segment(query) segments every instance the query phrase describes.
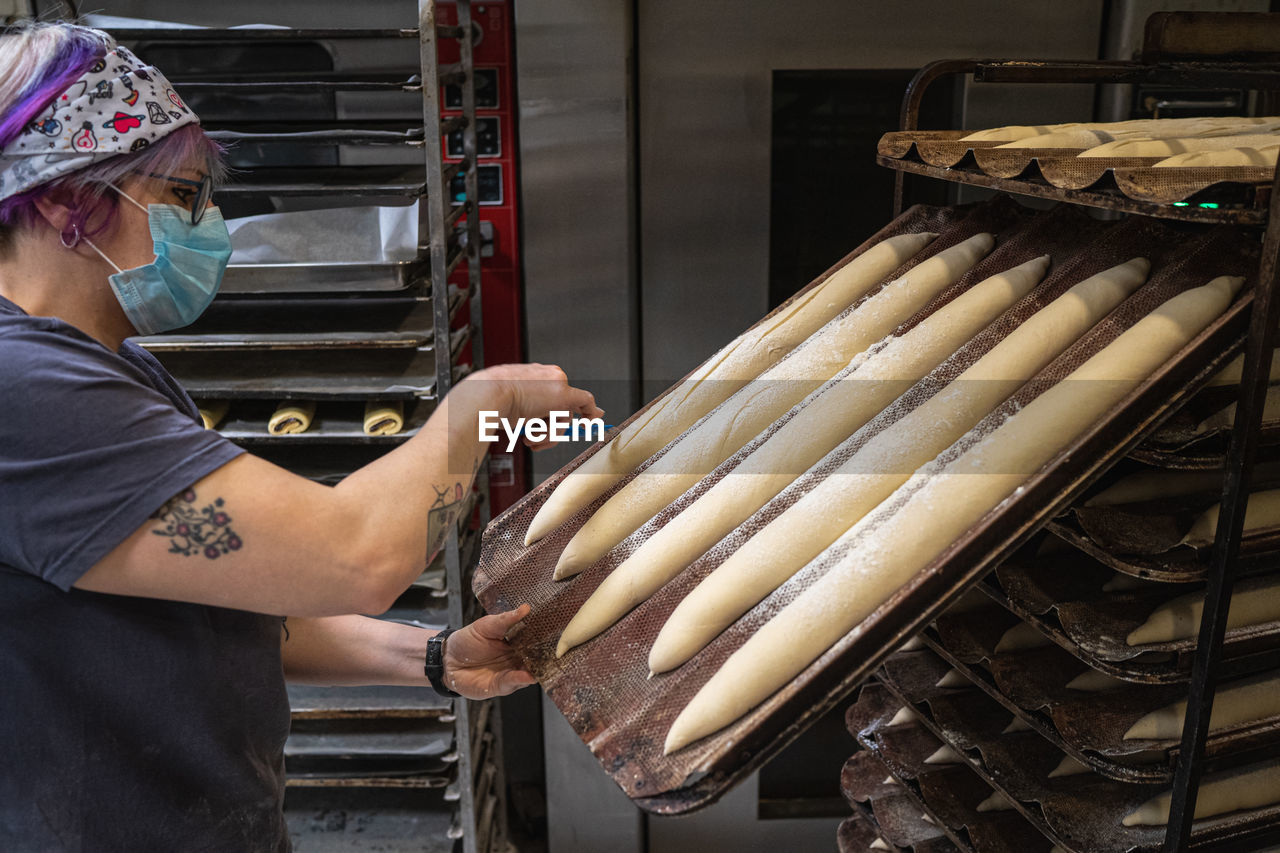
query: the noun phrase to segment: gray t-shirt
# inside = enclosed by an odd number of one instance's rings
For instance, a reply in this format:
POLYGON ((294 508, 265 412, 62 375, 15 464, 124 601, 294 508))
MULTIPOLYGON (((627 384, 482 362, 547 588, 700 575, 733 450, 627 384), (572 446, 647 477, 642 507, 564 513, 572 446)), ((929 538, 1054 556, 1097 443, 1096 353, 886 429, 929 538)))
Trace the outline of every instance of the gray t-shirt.
MULTIPOLYGON (((290 719, 280 657, 280 618, 202 605, 92 593, 72 588, 76 580, 171 499, 242 451, 200 424, 193 402, 152 356, 128 341, 115 354, 61 320, 30 316, 0 297, 0 850, 150 851, 191 850, 280 851, 290 846, 282 815, 283 747, 290 719)), ((217 571, 216 560, 201 555, 174 558, 173 571, 217 571)))

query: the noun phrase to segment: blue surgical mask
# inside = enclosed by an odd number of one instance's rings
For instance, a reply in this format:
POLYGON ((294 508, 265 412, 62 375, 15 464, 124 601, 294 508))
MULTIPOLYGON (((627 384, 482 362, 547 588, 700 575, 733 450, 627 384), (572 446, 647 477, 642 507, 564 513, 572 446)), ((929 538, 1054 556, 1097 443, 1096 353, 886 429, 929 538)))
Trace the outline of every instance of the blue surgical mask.
POLYGON ((156 257, 152 263, 123 271, 86 237, 86 243, 118 271, 108 279, 127 317, 140 335, 152 335, 190 325, 205 311, 216 295, 232 250, 229 233, 218 207, 208 209, 199 223, 192 226, 190 211, 178 205, 152 204, 145 207, 117 188, 123 197, 147 213, 156 257))

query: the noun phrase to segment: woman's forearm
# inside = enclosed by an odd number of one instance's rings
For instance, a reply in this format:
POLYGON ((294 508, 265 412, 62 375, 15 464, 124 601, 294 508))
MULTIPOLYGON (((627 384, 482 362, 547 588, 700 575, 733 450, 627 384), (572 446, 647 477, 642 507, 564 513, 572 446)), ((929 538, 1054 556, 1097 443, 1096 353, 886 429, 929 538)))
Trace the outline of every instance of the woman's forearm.
POLYGON ((290 682, 325 686, 360 685, 430 686, 423 670, 427 641, 436 631, 362 616, 335 616, 315 618, 291 618, 286 621, 287 636, 282 639, 282 654, 286 679, 290 682))

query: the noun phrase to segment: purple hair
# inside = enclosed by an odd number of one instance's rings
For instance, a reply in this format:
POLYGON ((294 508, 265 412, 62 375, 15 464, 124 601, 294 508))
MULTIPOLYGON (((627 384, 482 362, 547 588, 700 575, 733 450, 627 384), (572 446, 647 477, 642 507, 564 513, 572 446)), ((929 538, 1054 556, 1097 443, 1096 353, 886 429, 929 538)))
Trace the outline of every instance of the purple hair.
MULTIPOLYGON (((92 236, 109 226, 118 202, 114 194, 106 195, 107 187, 135 173, 171 174, 198 165, 217 179, 223 176, 222 149, 195 124, 180 128, 138 152, 117 155, 0 201, 0 255, 10 249, 15 230, 32 226, 38 220, 37 199, 57 192, 72 210, 72 221, 82 234, 92 236), (90 228, 87 221, 101 209, 105 214, 90 228)), ((8 145, 58 97, 116 45, 106 32, 63 23, 29 23, 0 33, 0 70, 11 80, 27 80, 15 93, 0 83, 0 149, 8 145)))

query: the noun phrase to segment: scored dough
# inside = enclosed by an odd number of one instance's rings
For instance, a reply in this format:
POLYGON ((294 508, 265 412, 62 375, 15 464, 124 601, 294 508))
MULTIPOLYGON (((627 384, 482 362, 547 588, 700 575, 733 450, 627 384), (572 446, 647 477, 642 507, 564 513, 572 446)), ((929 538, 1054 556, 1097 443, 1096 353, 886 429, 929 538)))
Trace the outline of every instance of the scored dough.
POLYGON ((1270 147, 1280 145, 1280 137, 1269 133, 1252 133, 1241 135, 1226 135, 1159 138, 1148 137, 1118 140, 1100 145, 1082 152, 1076 156, 1083 158, 1153 157, 1167 157, 1198 152, 1220 152, 1238 148, 1270 147))
POLYGON ((643 416, 622 430, 604 447, 566 477, 539 510, 527 529, 524 542, 526 546, 538 541, 625 476, 698 419, 791 351, 931 242, 938 234, 926 232, 888 237, 849 262, 804 295, 725 346, 657 402, 643 416))
POLYGON ((1177 119, 1142 119, 1104 123, 1082 123, 1076 122, 1046 125, 1026 126, 1013 125, 974 132, 962 137, 962 141, 1012 141, 1050 135, 1077 129, 1128 132, 1143 132, 1149 135, 1189 135, 1207 127, 1220 127, 1239 128, 1240 132, 1276 121, 1273 117, 1202 117, 1177 119))
POLYGON ((404 406, 402 401, 376 402, 371 401, 366 403, 363 419, 363 432, 368 435, 393 435, 401 431, 404 424, 404 406))
POLYGON ((1203 168, 1248 167, 1273 168, 1277 165, 1277 157, 1280 153, 1280 141, 1276 144, 1259 148, 1244 147, 1227 150, 1179 154, 1152 164, 1152 168, 1203 168))
POLYGON ((310 427, 314 417, 316 406, 315 401, 288 401, 281 403, 268 422, 268 432, 273 435, 281 435, 305 432, 310 427))
MULTIPOLYGON (((1271 762, 1253 766, 1241 772, 1226 772, 1204 777, 1199 785, 1194 814, 1195 820, 1241 810, 1258 808, 1280 802, 1280 764, 1271 762)), ((1168 823, 1171 804, 1171 794, 1161 794, 1145 803, 1123 819, 1123 826, 1160 826, 1168 823)))
POLYGON ((1050 134, 1021 139, 998 145, 999 149, 1052 148, 1076 148, 1093 149, 1106 143, 1198 135, 1213 136, 1269 129, 1279 121, 1274 117, 1266 117, 1243 125, 1238 119, 1222 118, 1140 120, 1124 123, 1085 125, 1061 130, 1050 134), (1174 122, 1187 122, 1176 126, 1174 122))
MULTIPOLYGON (((652 535, 628 559, 614 569, 571 620, 562 635, 559 654, 596 636, 656 591, 702 553, 938 365, 1032 289, 1042 279, 1050 261, 1045 255, 982 281, 946 304, 911 330, 872 353, 845 378, 820 393, 793 418, 704 495, 652 535)), ((736 442, 720 451, 724 456, 736 449, 736 442)))
MULTIPOLYGON (((1217 689, 1210 716, 1210 731, 1219 731, 1259 720, 1280 716, 1280 675, 1274 672, 1220 685, 1217 689)), ((1124 735, 1124 740, 1147 739, 1177 739, 1182 735, 1188 700, 1179 700, 1147 714, 1134 723, 1124 735)))
POLYGON ((197 408, 205 429, 215 429, 226 415, 229 409, 229 400, 209 400, 199 402, 197 408))
MULTIPOLYGON (((1280 527, 1280 489, 1253 492, 1248 495, 1242 535, 1256 535, 1280 527)), ((1216 504, 1203 512, 1193 523, 1191 528, 1181 542, 1197 548, 1207 547, 1213 544, 1216 534, 1221 506, 1216 504)))
POLYGON ((811 392, 824 384, 875 343, 882 339, 975 265, 994 245, 993 235, 982 233, 941 252, 884 287, 844 317, 825 327, 784 359, 726 401, 710 417, 679 438, 663 457, 612 496, 574 535, 560 556, 553 576, 559 580, 581 571, 626 537, 811 392))
MULTIPOLYGON (((760 530, 679 603, 657 637, 648 661, 652 672, 664 672, 684 663, 738 618, 774 590, 910 478, 911 473, 953 443, 1133 292, 1146 278, 1150 262, 1138 257, 1081 281, 1023 323, 940 392, 876 436, 790 508, 760 530)), ((975 598, 989 603, 979 592, 975 598)))
POLYGON ((1224 276, 1171 298, 1132 326, 1070 374, 1027 404, 937 472, 927 471, 918 478, 923 483, 895 512, 867 518, 848 533, 854 546, 733 653, 679 714, 667 735, 665 751, 669 753, 729 725, 792 680, 853 629, 970 528, 1111 409, 1227 309, 1244 279, 1224 276))
MULTIPOLYGON (((1131 646, 1190 639, 1198 635, 1204 604, 1204 592, 1195 592, 1178 597, 1157 607, 1142 625, 1130 632, 1126 641, 1131 646)), ((1231 600, 1227 622, 1228 630, 1280 621, 1280 579, 1266 578, 1249 578, 1236 583, 1231 600)))

